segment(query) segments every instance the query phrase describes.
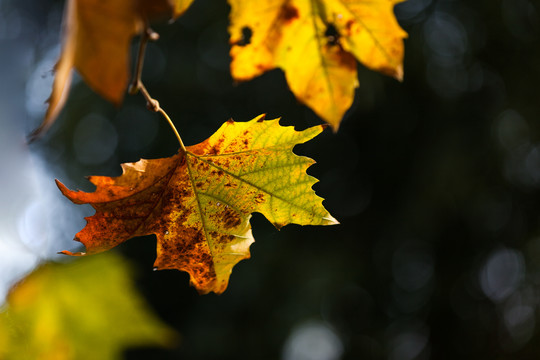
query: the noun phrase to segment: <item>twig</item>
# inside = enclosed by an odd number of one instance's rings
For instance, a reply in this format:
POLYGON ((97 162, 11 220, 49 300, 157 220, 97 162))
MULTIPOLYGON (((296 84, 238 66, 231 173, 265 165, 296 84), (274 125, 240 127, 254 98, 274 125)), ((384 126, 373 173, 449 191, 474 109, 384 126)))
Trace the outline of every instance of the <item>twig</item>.
POLYGON ((140 89, 142 84, 141 77, 143 68, 146 46, 149 40, 155 41, 159 39, 159 35, 148 27, 146 27, 146 30, 142 33, 139 46, 136 63, 135 70, 132 81, 129 87, 128 91, 130 95, 135 95, 140 89))
POLYGON ((167 121, 177 138, 182 152, 186 154, 186 149, 180 136, 173 122, 164 110, 160 107, 159 103, 156 99, 152 98, 143 83, 141 79, 144 61, 146 46, 149 40, 155 41, 159 38, 159 34, 147 27, 141 36, 137 57, 134 75, 128 90, 129 95, 135 95, 140 91, 147 103, 147 108, 152 111, 160 113, 167 121))

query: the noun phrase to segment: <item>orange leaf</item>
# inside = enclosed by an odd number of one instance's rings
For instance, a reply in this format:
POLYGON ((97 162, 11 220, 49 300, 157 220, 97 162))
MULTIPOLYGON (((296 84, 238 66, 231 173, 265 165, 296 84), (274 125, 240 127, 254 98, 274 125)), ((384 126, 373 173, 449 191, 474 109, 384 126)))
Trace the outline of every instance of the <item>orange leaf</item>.
POLYGON ((114 104, 121 104, 129 79, 130 66, 129 61, 129 49, 132 38, 141 32, 149 20, 166 16, 179 16, 189 5, 194 0, 111 0, 107 1, 93 0, 68 0, 64 11, 62 49, 60 57, 55 67, 55 76, 52 92, 48 101, 49 105, 43 123, 31 134, 29 138, 37 138, 50 127, 58 115, 66 100, 69 92, 73 67, 79 72, 87 84, 96 92, 114 104))
POLYGON ((231 11, 229 28, 231 47, 230 54, 232 58, 231 73, 236 80, 248 80, 269 70, 280 67, 284 72, 288 83, 296 97, 337 130, 344 114, 352 103, 355 89, 358 84, 355 58, 369 68, 393 76, 401 81, 403 74, 402 62, 404 50, 403 41, 407 34, 400 28, 393 14, 393 6, 402 0, 267 0, 254 1, 229 0, 231 11))
POLYGON ((62 252, 69 255, 95 254, 112 248, 132 237, 153 234, 157 235, 157 258, 154 265, 157 269, 176 269, 188 272, 192 283, 200 293, 216 292, 221 293, 226 289, 233 266, 241 260, 249 257, 249 246, 254 242, 249 221, 252 212, 260 212, 278 228, 290 223, 305 225, 329 225, 338 223, 322 205, 322 199, 310 188, 317 181, 304 172, 313 162, 310 158, 296 156, 291 150, 295 145, 309 140, 321 132, 324 127, 318 126, 299 132, 289 127, 280 127, 278 119, 265 121, 261 116, 248 122, 238 123, 230 120, 207 140, 169 158, 150 160, 143 159, 135 163, 122 164, 123 174, 118 177, 93 176, 89 179, 98 188, 92 193, 71 191, 57 181, 61 192, 76 204, 91 204, 96 210, 95 216, 87 218, 87 226, 74 238, 85 245, 86 253, 62 252))

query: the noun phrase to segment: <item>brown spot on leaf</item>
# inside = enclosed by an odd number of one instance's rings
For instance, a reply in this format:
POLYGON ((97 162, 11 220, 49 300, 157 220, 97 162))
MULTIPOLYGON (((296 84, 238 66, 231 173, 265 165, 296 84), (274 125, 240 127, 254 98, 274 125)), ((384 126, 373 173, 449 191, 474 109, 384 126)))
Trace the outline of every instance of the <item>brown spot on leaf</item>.
POLYGON ((219 153, 224 141, 224 137, 220 137, 216 140, 218 141, 204 154, 209 155, 215 155, 219 153))
POLYGON ((217 241, 221 244, 225 245, 229 243, 235 239, 235 236, 230 234, 224 234, 217 238, 217 241))
POLYGON ((255 197, 255 202, 258 204, 265 202, 264 194, 260 193, 258 193, 255 197))
POLYGON ((177 154, 180 155, 179 161, 177 166, 180 167, 178 166, 183 166, 186 162, 186 156, 185 156, 182 154, 177 154))
POLYGON ((294 6, 286 2, 286 3, 282 5, 280 12, 278 16, 281 19, 286 23, 290 23, 296 19, 299 18, 299 13, 298 9, 294 6))
POLYGON ((348 68, 352 71, 356 71, 357 67, 357 62, 354 56, 348 52, 340 48, 340 50, 338 54, 338 57, 339 65, 343 67, 348 68))
POLYGON ((191 282, 197 289, 201 293, 207 293, 214 285, 216 281, 216 275, 212 257, 209 253, 199 253, 195 256, 191 257, 185 259, 188 271, 191 276, 191 282))
POLYGON ((196 166, 197 170, 201 172, 206 172, 208 171, 210 167, 206 162, 202 161, 197 161, 196 166))
POLYGON ((356 22, 352 19, 351 19, 346 22, 345 27, 346 34, 347 36, 351 36, 352 34, 352 28, 353 26, 356 22))
POLYGON ((224 227, 228 229, 233 228, 239 225, 242 221, 240 215, 230 207, 225 207, 224 211, 220 214, 221 216, 224 227))

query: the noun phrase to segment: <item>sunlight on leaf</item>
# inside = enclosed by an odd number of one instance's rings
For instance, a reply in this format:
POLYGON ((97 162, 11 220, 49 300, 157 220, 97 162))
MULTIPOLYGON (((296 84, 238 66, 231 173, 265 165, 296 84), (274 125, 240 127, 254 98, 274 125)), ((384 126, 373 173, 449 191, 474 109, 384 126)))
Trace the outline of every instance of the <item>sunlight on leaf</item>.
POLYGON ((233 266, 243 259, 250 258, 249 247, 254 241, 249 220, 252 212, 260 212, 278 228, 291 223, 303 225, 329 225, 338 223, 322 205, 322 199, 311 189, 317 180, 306 174, 305 170, 315 162, 311 159, 295 155, 292 151, 294 146, 312 139, 324 129, 322 125, 299 131, 279 125, 279 119, 264 121, 262 115, 248 122, 228 121, 209 139, 171 157, 123 164, 123 173, 120 177, 91 176, 90 181, 98 187, 94 193, 71 191, 58 181, 62 193, 77 204, 92 204, 97 214, 87 219, 88 225, 74 238, 85 245, 86 253, 63 252, 69 255, 82 255, 98 253, 109 249, 133 237, 151 234, 157 235, 157 258, 154 265, 157 269, 176 269, 188 272, 192 283, 200 293, 216 292, 221 293, 226 289, 233 266))
POLYGON ((403 59, 404 49, 403 40, 407 35, 399 26, 393 13, 393 6, 402 0, 275 0, 253 1, 229 0, 231 11, 229 28, 231 48, 231 71, 234 79, 242 81, 248 80, 274 68, 281 68, 293 93, 301 101, 337 130, 344 114, 352 104, 355 89, 358 85, 356 60, 371 69, 394 77, 400 81, 403 76, 403 59))
POLYGON ((68 0, 64 13, 64 24, 61 55, 55 67, 55 76, 52 92, 48 101, 49 105, 42 125, 34 131, 31 137, 38 137, 50 127, 58 115, 66 100, 69 92, 73 67, 78 71, 90 88, 114 104, 120 104, 124 96, 128 84, 130 73, 129 51, 132 38, 143 31, 148 21, 165 17, 179 17, 189 6, 193 0, 120 0, 110 1, 88 0, 68 0))

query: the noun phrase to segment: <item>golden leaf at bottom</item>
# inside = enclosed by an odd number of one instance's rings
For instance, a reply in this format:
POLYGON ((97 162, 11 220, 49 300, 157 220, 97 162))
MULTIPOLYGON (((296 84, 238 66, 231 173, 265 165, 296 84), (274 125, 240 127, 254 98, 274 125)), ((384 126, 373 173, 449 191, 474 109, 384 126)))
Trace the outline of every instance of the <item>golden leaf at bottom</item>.
POLYGON ((295 155, 291 150, 295 145, 310 140, 324 130, 321 125, 299 132, 279 125, 279 119, 264 121, 263 115, 248 122, 240 123, 229 120, 210 138, 171 157, 123 164, 123 174, 116 178, 90 176, 90 181, 97 186, 96 192, 90 193, 69 190, 58 181, 61 192, 77 204, 91 204, 96 210, 95 216, 87 218, 87 226, 74 238, 85 245, 86 253, 62 252, 69 255, 81 255, 98 253, 116 246, 132 237, 153 234, 157 235, 157 258, 154 265, 157 269, 176 269, 188 272, 192 283, 200 293, 221 293, 226 289, 233 266, 243 259, 250 258, 249 247, 254 242, 249 221, 252 212, 260 212, 278 228, 290 223, 305 225, 329 225, 338 223, 322 205, 322 199, 315 194, 311 187, 318 180, 306 174, 305 170, 315 162, 311 159, 295 155))
POLYGON ((39 268, 12 289, 8 297, 8 304, 0 314, 0 360, 36 359, 89 360, 93 359, 108 360, 119 359, 127 346, 167 346, 174 343, 177 334, 160 321, 150 310, 134 287, 130 277, 129 268, 124 260, 111 252, 68 264, 47 264, 39 268))

